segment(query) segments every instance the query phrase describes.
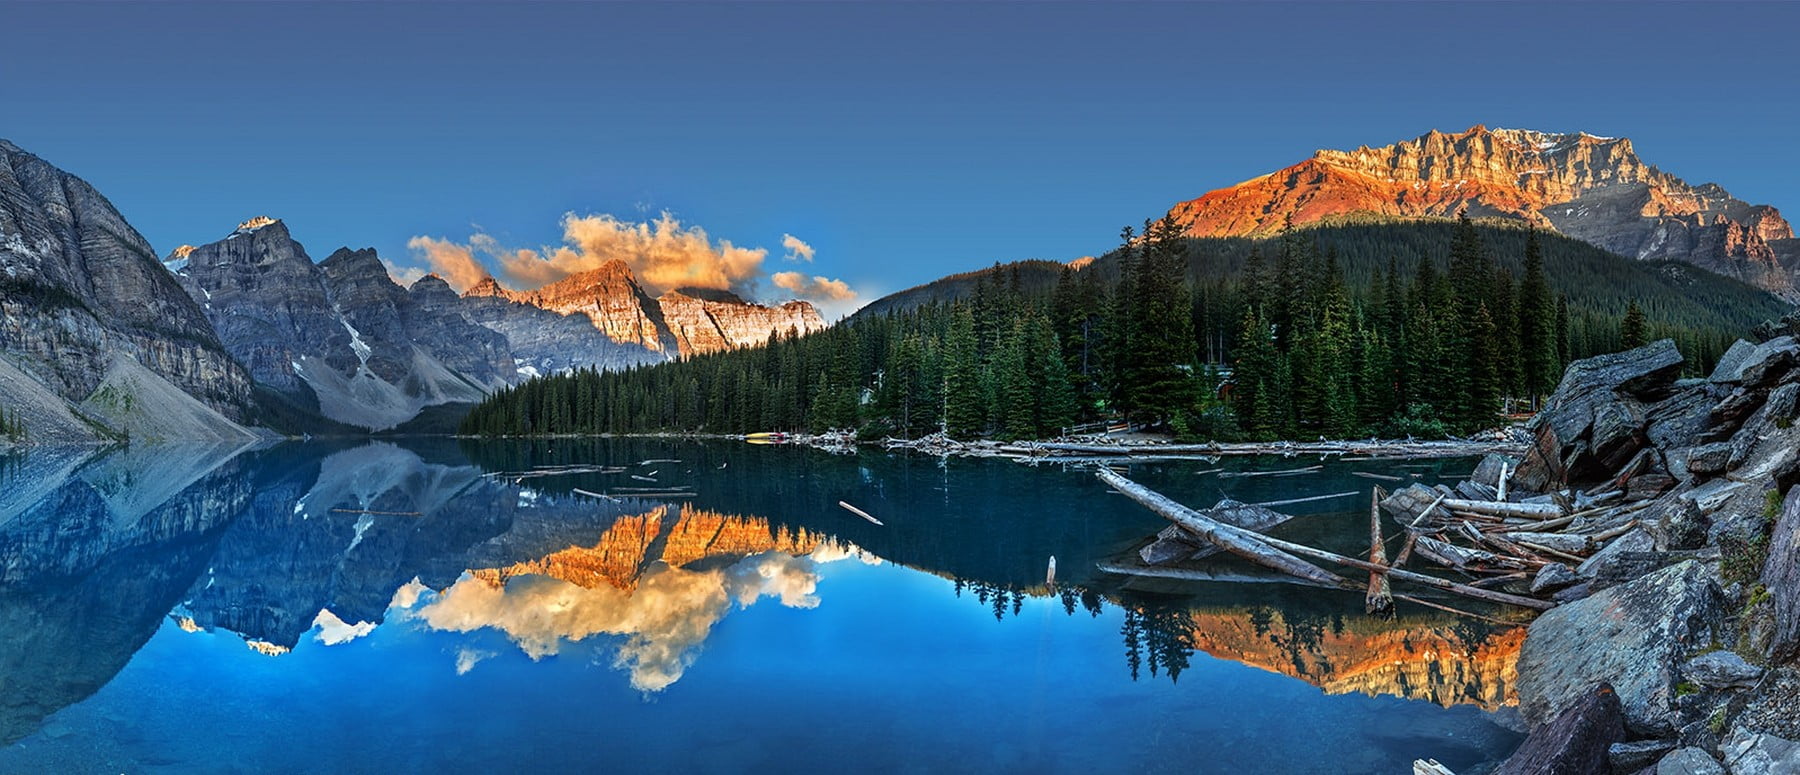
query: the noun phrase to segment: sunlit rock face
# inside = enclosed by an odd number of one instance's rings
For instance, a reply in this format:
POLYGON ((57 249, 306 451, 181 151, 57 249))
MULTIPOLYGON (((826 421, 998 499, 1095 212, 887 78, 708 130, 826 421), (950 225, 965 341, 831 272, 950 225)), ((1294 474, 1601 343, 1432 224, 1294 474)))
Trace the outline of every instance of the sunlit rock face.
POLYGON ((500 568, 471 570, 472 576, 497 585, 520 575, 545 575, 588 588, 604 585, 630 590, 655 561, 678 568, 711 558, 778 552, 794 555, 810 554, 826 543, 824 535, 774 526, 763 518, 730 516, 697 508, 662 506, 640 515, 620 517, 593 547, 571 547, 536 559, 519 562, 500 568))
POLYGON ((1387 621, 1348 616, 1336 622, 1326 618, 1290 620, 1290 615, 1274 609, 1241 610, 1197 610, 1191 613, 1193 646, 1213 656, 1259 667, 1307 681, 1333 694, 1353 692, 1424 700, 1442 705, 1471 704, 1490 710, 1515 703, 1516 660, 1526 632, 1524 627, 1494 629, 1443 615, 1387 621))
MULTIPOLYGON (((162 267, 145 239, 91 185, 0 139, 0 349, 19 359, 19 365, 68 401, 80 402, 96 389, 116 356, 126 356, 229 418, 242 419, 251 400, 251 377, 229 356, 200 306, 189 298, 162 267)), ((16 388, 0 395, 0 407, 20 415, 21 407, 12 405, 16 388)))
MULTIPOLYGON (((534 291, 511 291, 489 278, 465 290, 464 298, 480 304, 474 317, 514 338, 516 347, 521 337, 532 338, 527 326, 550 327, 538 312, 547 311, 566 317, 583 317, 609 342, 623 349, 600 359, 594 366, 627 365, 765 344, 771 335, 806 334, 823 329, 826 324, 811 303, 799 300, 772 306, 751 303, 727 291, 688 288, 672 290, 654 298, 641 286, 624 261, 612 260, 595 269, 571 275, 534 291)), ((578 329, 565 329, 561 336, 572 339, 575 347, 593 348, 578 329)), ((534 362, 549 343, 535 343, 521 352, 521 359, 534 362)))
POLYGON ((1800 247, 1790 226, 1772 206, 1746 204, 1715 184, 1692 185, 1641 160, 1629 139, 1476 126, 1462 133, 1431 132, 1416 139, 1376 148, 1361 147, 1351 151, 1321 150, 1300 164, 1177 204, 1170 213, 1194 236, 1268 235, 1285 227, 1349 217, 1452 217, 1465 209, 1472 217, 1495 216, 1521 219, 1631 258, 1678 260, 1741 279, 1791 299, 1800 298, 1800 247))

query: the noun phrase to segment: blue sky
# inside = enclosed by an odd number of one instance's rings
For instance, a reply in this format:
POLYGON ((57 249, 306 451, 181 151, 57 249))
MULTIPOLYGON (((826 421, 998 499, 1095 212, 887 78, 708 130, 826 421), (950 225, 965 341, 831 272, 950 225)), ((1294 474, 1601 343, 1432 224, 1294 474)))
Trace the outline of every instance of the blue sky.
MULTIPOLYGON (((866 298, 1003 259, 1077 257, 1110 249, 1121 226, 1160 214, 1172 203, 1299 161, 1316 148, 1378 144, 1478 124, 1631 136, 1645 159, 1694 182, 1714 180, 1749 201, 1800 208, 1799 61, 1789 48, 1800 14, 1796 4, 1145 4, 534 4, 38 4, 0 7, 8 34, 0 52, 0 135, 95 183, 164 254, 179 243, 213 241, 253 214, 281 216, 317 259, 339 246, 372 246, 400 266, 421 262, 408 243, 421 235, 464 245, 478 231, 505 249, 560 245, 564 212, 645 221, 666 210, 717 240, 770 251, 763 272, 790 270, 846 281, 866 298), (813 246, 814 262, 784 261, 781 241, 790 234, 813 246)), ((763 296, 784 295, 761 277, 763 296)))

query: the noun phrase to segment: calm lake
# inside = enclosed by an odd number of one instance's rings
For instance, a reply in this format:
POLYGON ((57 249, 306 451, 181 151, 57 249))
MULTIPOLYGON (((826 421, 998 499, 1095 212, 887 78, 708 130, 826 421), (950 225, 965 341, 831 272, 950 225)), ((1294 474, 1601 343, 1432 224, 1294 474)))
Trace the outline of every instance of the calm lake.
MULTIPOLYGON (((1396 773, 1429 756, 1460 772, 1504 757, 1521 738, 1507 708, 1522 631, 1403 602, 1392 621, 1363 615, 1361 596, 1283 584, 1134 580, 1095 569, 1167 524, 1074 467, 708 442, 613 439, 524 443, 429 441, 285 444, 263 449, 158 448, 37 450, 0 457, 0 772, 289 772, 698 771, 1396 773), (880 527, 838 506, 841 499, 882 520, 880 527), (691 488, 691 495, 646 494, 652 488, 691 488)), ((1473 460, 1326 462, 1322 471, 1290 476, 1229 476, 1315 464, 1303 458, 1135 463, 1128 475, 1192 506, 1228 496, 1256 503, 1353 490, 1356 496, 1279 508, 1300 516, 1277 533, 1354 555, 1366 554, 1369 480, 1353 470, 1429 482, 1468 474, 1473 460)))

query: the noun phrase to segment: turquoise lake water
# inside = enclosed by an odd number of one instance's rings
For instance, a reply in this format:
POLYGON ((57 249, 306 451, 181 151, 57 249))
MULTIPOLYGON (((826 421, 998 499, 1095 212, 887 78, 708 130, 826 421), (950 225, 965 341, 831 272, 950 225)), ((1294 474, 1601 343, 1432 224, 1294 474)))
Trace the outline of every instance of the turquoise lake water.
MULTIPOLYGON (((1391 773, 1429 756, 1463 773, 1502 758, 1521 740, 1506 701, 1521 631, 1404 603, 1394 620, 1365 617, 1360 596, 1283 584, 1133 580, 1096 570, 1166 524, 1076 468, 711 442, 618 439, 521 443, 430 441, 286 444, 264 449, 162 448, 37 450, 0 457, 0 772, 1016 772, 1391 773), (880 527, 838 506, 842 500, 871 513, 880 527)), ((1368 471, 1425 481, 1466 474, 1472 462, 1329 461, 1317 473, 1242 478, 1230 474, 1313 465, 1314 459, 1130 464, 1129 476, 1199 507, 1226 496, 1255 503, 1354 490, 1355 496, 1293 506, 1282 535, 1356 555, 1367 551, 1368 471)), ((1208 566, 1242 571, 1229 557, 1208 566)))

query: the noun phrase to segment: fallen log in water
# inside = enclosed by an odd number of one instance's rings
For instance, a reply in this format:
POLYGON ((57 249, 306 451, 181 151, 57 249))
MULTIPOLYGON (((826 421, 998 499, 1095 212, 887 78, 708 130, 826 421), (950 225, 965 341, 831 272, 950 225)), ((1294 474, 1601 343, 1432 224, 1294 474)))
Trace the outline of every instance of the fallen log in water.
POLYGON ((1350 589, 1350 581, 1286 553, 1272 549, 1262 540, 1262 536, 1215 520, 1132 481, 1106 468, 1098 468, 1095 473, 1103 482, 1198 537, 1261 566, 1276 570, 1326 586, 1350 589))
MULTIPOLYGON (((1371 492, 1370 521, 1370 541, 1369 562, 1386 567, 1387 561, 1385 542, 1382 535, 1380 518, 1381 514, 1380 505, 1383 495, 1382 489, 1376 485, 1371 492)), ((1366 613, 1373 614, 1393 611, 1393 596, 1387 575, 1371 570, 1365 600, 1366 613)))
POLYGON ((1356 491, 1346 491, 1338 493, 1273 501, 1260 502, 1249 505, 1265 507, 1292 505, 1343 498, 1356 495, 1356 491))
POLYGON ((838 503, 841 507, 853 513, 878 526, 884 526, 883 522, 866 512, 841 500, 838 503))
POLYGON ((1577 534, 1521 531, 1503 533, 1506 540, 1516 543, 1534 545, 1570 554, 1584 554, 1593 551, 1592 540, 1586 536, 1577 534))
POLYGON ((1269 476, 1287 476, 1313 473, 1323 470, 1322 464, 1298 468, 1274 471, 1226 472, 1218 473, 1218 478, 1243 478, 1269 476))
POLYGON ((1113 561, 1103 561, 1096 564, 1096 568, 1102 572, 1148 578, 1160 578, 1187 581, 1238 583, 1286 583, 1336 589, 1336 585, 1323 584, 1285 574, 1255 573, 1222 569, 1206 569, 1130 564, 1113 561))
POLYGON ((1364 478, 1385 481, 1395 482, 1404 481, 1405 477, 1372 473, 1371 472, 1353 471, 1350 475, 1364 478))
POLYGON ((1564 510, 1554 503, 1517 503, 1493 501, 1479 501, 1450 498, 1442 500, 1442 505, 1447 509, 1501 517, 1515 517, 1533 519, 1547 519, 1565 516, 1564 510))
MULTIPOLYGON (((1219 547, 1198 539, 1177 525, 1172 525, 1157 534, 1157 539, 1140 550, 1139 556, 1146 564, 1157 565, 1175 561, 1203 559, 1222 551, 1219 547)), ((1260 533, 1265 532, 1293 518, 1289 515, 1266 508, 1261 504, 1245 504, 1227 499, 1219 502, 1208 512, 1208 516, 1229 525, 1260 533)))
POLYGON ((1198 526, 1208 527, 1213 534, 1223 533, 1236 545, 1262 557, 1285 558, 1318 572, 1314 576, 1324 583, 1343 588, 1361 588, 1342 578, 1297 559, 1292 555, 1301 555, 1367 571, 1377 571, 1392 578, 1456 593, 1467 597, 1539 610, 1550 610, 1556 603, 1476 588, 1444 579, 1354 559, 1303 545, 1235 529, 1206 518, 1195 511, 1109 470, 1101 468, 1095 471, 1098 478, 1151 510, 1192 531, 1186 523, 1191 520, 1198 526))

